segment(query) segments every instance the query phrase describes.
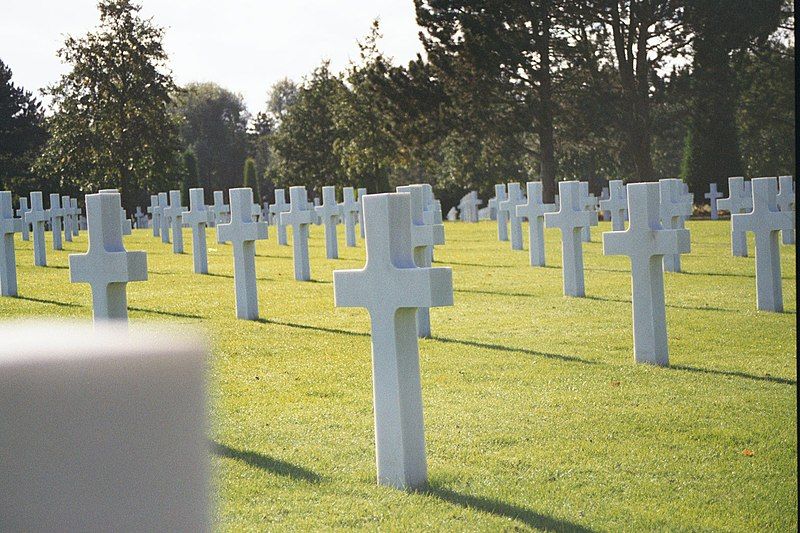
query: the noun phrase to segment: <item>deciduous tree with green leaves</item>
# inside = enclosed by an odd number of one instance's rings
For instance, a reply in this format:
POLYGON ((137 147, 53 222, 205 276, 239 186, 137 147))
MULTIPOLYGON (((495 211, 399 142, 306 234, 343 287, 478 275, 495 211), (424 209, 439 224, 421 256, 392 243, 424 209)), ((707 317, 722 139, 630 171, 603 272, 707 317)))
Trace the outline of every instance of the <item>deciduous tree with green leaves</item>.
POLYGON ((39 173, 57 178, 62 185, 73 183, 86 192, 106 187, 120 189, 124 208, 130 211, 147 200, 149 191, 162 190, 177 184, 178 141, 176 124, 168 112, 170 95, 176 88, 166 67, 167 55, 162 45, 163 30, 140 16, 140 5, 132 0, 100 0, 98 6, 100 21, 98 28, 81 38, 68 37, 58 54, 63 61, 71 66, 71 70, 45 92, 52 98, 53 115, 49 122, 51 136, 36 164, 39 173))

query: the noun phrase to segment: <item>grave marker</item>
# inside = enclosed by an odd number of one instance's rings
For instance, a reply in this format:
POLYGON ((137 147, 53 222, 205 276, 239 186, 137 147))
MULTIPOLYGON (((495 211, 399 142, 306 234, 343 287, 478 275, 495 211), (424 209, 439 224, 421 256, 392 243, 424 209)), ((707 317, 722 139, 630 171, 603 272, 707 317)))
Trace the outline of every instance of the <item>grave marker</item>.
MULTIPOLYGON (((406 193, 410 194, 411 230, 411 238, 415 266, 422 268, 431 268, 431 251, 434 245, 444 244, 444 227, 440 224, 426 224, 424 217, 424 199, 425 195, 423 185, 417 184, 397 187, 397 193, 406 193)), ((427 307, 421 307, 416 311, 418 336, 422 338, 431 338, 430 311, 427 307)))
POLYGON ((89 246, 86 254, 69 254, 70 282, 75 283, 88 283, 91 287, 93 306, 93 317, 96 322, 106 320, 117 320, 128 321, 126 285, 130 282, 147 280, 147 261, 145 252, 126 252, 122 242, 122 231, 120 220, 121 201, 118 193, 99 193, 85 196, 89 236, 89 246))
POLYGON ((252 222, 252 188, 235 188, 229 190, 230 210, 230 222, 217 225, 218 237, 224 242, 231 242, 233 247, 236 312, 237 319, 254 320, 259 319, 255 267, 255 241, 268 238, 268 227, 265 222, 252 222))
POLYGON ((75 198, 71 198, 70 201, 71 209, 73 217, 73 236, 79 236, 80 225, 79 220, 80 220, 81 210, 78 206, 78 200, 75 198))
POLYGON ((163 212, 169 223, 172 231, 173 251, 174 254, 184 254, 184 249, 182 232, 184 207, 181 204, 181 192, 178 190, 171 190, 169 193, 169 206, 163 212))
MULTIPOLYGON (((745 182, 743 177, 728 177, 729 189, 729 197, 718 200, 718 208, 729 211, 730 215, 748 213, 753 209, 752 195, 748 188, 750 182, 745 182)), ((738 257, 748 257, 748 252, 747 239, 745 234, 741 232, 736 232, 731 223, 731 243, 732 255, 738 257)))
POLYGON ((286 203, 285 193, 285 189, 275 189, 274 193, 275 203, 269 207, 269 212, 274 216, 274 222, 277 227, 278 237, 278 244, 284 246, 288 245, 286 225, 282 223, 281 213, 288 212, 290 208, 290 205, 286 203))
POLYGON ((508 230, 509 212, 501 207, 508 199, 507 189, 505 184, 495 184, 495 199, 497 215, 496 216, 498 228, 497 229, 498 241, 509 241, 508 230))
POLYGON ((14 233, 20 231, 23 225, 22 220, 14 217, 14 211, 11 192, 7 191, 0 191, 0 296, 18 296, 14 238, 14 233))
POLYGON ((522 197, 520 183, 513 182, 508 184, 508 198, 498 204, 500 211, 508 219, 510 227, 510 238, 512 250, 523 250, 521 217, 517 215, 516 207, 525 203, 525 201, 522 197))
POLYGON ((418 308, 453 305, 452 273, 449 268, 418 268, 414 262, 411 232, 410 197, 407 193, 367 195, 364 199, 367 262, 365 268, 358 270, 334 271, 334 298, 336 307, 365 307, 371 319, 376 457, 378 483, 402 489, 413 489, 425 486, 427 479, 418 346, 415 315, 418 308))
POLYGON ((49 195, 50 206, 48 213, 50 219, 52 236, 53 250, 63 250, 62 237, 62 221, 64 214, 64 210, 61 208, 60 197, 56 192, 49 195))
POLYGON ((325 186, 322 188, 323 202, 322 206, 315 207, 315 211, 320 217, 325 227, 326 255, 328 259, 338 259, 338 247, 336 227, 340 219, 340 210, 336 200, 335 186, 325 186))
POLYGON ((191 188, 189 191, 190 206, 189 210, 183 213, 183 220, 188 223, 192 231, 193 247, 192 245, 193 257, 193 263, 194 273, 201 274, 208 274, 208 268, 206 234, 206 227, 208 223, 208 211, 204 202, 204 190, 201 188, 191 188))
POLYGON ((705 193, 704 197, 709 200, 710 206, 710 216, 711 220, 718 220, 719 217, 718 212, 717 200, 724 196, 718 190, 717 183, 711 183, 709 187, 710 187, 709 192, 705 193))
POLYGON ((73 242, 72 225, 72 215, 70 199, 69 195, 65 195, 61 197, 61 203, 64 214, 63 219, 64 240, 67 242, 73 242))
POLYGON ((19 197, 19 208, 16 212, 17 216, 22 220, 21 231, 22 241, 29 241, 29 232, 30 224, 25 221, 25 215, 30 209, 28 206, 28 199, 25 197, 19 197))
POLYGON ((588 182, 580 181, 581 207, 588 212, 591 213, 590 218, 590 224, 582 228, 581 237, 583 242, 591 242, 591 236, 590 227, 598 225, 598 216, 597 209, 598 203, 597 199, 594 195, 589 193, 589 186, 588 182))
MULTIPOLYGON (((777 203, 780 211, 789 212, 795 212, 795 186, 793 176, 779 176, 779 192, 777 196, 777 203)), ((785 245, 795 244, 795 231, 793 223, 793 229, 781 231, 782 241, 785 245)))
POLYGON ((542 182, 527 182, 527 202, 516 207, 516 214, 519 218, 523 216, 527 218, 529 223, 530 266, 545 266, 544 233, 544 217, 545 213, 555 212, 556 208, 555 204, 544 204, 542 198, 542 182))
POLYGON ((158 201, 158 195, 150 195, 150 205, 147 209, 147 213, 151 214, 152 233, 153 237, 159 237, 161 221, 160 222, 161 212, 161 208, 158 201))
POLYGON ((358 212, 358 222, 359 226, 360 236, 362 240, 365 238, 364 222, 363 215, 363 203, 362 199, 367 193, 367 188, 358 188, 357 192, 358 194, 359 211, 358 212))
POLYGON ((343 187, 343 201, 340 205, 340 212, 344 220, 346 240, 346 247, 356 247, 355 227, 356 221, 360 210, 359 203, 355 200, 353 187, 343 187))
POLYGON ((25 213, 25 223, 32 224, 32 229, 34 248, 34 266, 46 266, 45 223, 49 216, 48 212, 44 210, 42 193, 38 191, 30 192, 31 209, 25 213))
POLYGON ((610 212, 613 231, 624 231, 627 211, 627 198, 626 189, 622 180, 609 180, 609 195, 608 199, 600 201, 600 209, 610 212))
MULTIPOLYGON (((687 204, 682 186, 682 182, 679 179, 671 178, 659 180, 660 208, 661 223, 664 229, 671 230, 683 229, 683 217, 691 215, 691 204, 687 204)), ((665 254, 663 258, 663 269, 667 272, 681 272, 681 258, 679 253, 673 254, 665 254)))
POLYGON ((753 209, 749 214, 732 214, 732 228, 745 234, 749 231, 755 234, 755 244, 757 299, 757 308, 762 311, 783 312, 780 254, 778 231, 790 231, 794 226, 795 211, 779 211, 777 205, 777 179, 773 177, 752 179, 753 209))
POLYGON ((628 185, 627 195, 629 204, 630 224, 626 231, 603 232, 603 255, 627 255, 631 260, 634 357, 636 362, 665 366, 669 364, 665 313, 664 280, 662 265, 663 256, 690 252, 690 239, 688 230, 682 229, 673 230, 663 229, 660 223, 661 212, 660 201, 660 185, 655 183, 637 183, 628 185))
POLYGON ((169 228, 170 230, 169 218, 167 215, 167 210, 169 207, 168 200, 168 196, 166 192, 159 192, 158 196, 160 211, 160 231, 162 243, 170 243, 169 228))
POLYGON ((281 223, 285 226, 290 224, 293 229, 293 248, 294 270, 295 279, 299 281, 306 281, 311 280, 308 247, 309 225, 313 223, 315 216, 314 211, 308 205, 307 194, 304 186, 292 186, 290 190, 290 210, 280 214, 281 223))
POLYGON ((560 181, 559 186, 559 194, 560 202, 559 211, 545 214, 545 225, 549 228, 557 228, 561 229, 562 251, 563 291, 565 296, 581 297, 585 296, 585 290, 581 232, 582 228, 590 225, 592 220, 592 213, 584 210, 581 195, 581 186, 579 181, 560 181))

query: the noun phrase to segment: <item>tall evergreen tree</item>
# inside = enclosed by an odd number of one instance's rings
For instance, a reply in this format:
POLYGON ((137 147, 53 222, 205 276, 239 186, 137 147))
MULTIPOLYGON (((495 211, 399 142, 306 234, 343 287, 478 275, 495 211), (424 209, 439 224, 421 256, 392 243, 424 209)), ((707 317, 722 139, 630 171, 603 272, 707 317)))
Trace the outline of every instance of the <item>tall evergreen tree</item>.
POLYGON ((19 194, 25 194, 38 185, 31 171, 31 165, 40 148, 46 139, 46 133, 43 114, 39 102, 27 91, 12 82, 12 70, 0 59, 0 189, 8 188, 19 194))
POLYGON ((181 182, 182 198, 183 204, 188 206, 189 202, 189 189, 199 187, 197 163, 196 158, 191 150, 187 150, 183 152, 182 157, 183 177, 181 182))
POLYGON ((751 39, 765 37, 777 27, 780 15, 781 0, 749 0, 739 3, 738 9, 729 9, 723 0, 696 0, 687 7, 686 20, 695 34, 693 45, 692 109, 689 129, 686 136, 681 176, 700 202, 710 182, 717 182, 724 191, 727 186, 727 177, 742 175, 743 168, 736 117, 738 99, 737 78, 731 66, 731 55, 734 50, 746 46, 751 39))
POLYGON ((168 112, 170 94, 175 88, 171 75, 166 69, 167 55, 162 46, 163 30, 139 15, 140 5, 132 0, 99 0, 100 23, 98 29, 80 38, 68 37, 58 56, 72 69, 46 91, 52 98, 54 114, 50 122, 50 138, 37 164, 38 171, 58 178, 62 185, 72 182, 87 192, 104 187, 119 188, 123 205, 129 211, 147 200, 148 191, 174 186, 178 147, 176 126, 168 112))
POLYGON ((255 201, 260 202, 261 195, 260 192, 260 187, 256 169, 256 162, 254 158, 248 157, 245 161, 243 175, 243 187, 247 187, 252 188, 255 201))

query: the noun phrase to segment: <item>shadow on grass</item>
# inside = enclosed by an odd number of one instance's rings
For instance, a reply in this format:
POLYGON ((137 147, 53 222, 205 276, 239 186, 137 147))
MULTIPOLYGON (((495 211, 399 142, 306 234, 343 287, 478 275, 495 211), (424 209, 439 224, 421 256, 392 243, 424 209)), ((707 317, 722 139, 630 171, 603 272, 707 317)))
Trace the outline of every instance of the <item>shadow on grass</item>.
POLYGON ((670 365, 670 369, 699 373, 733 377, 738 377, 758 381, 797 386, 797 381, 791 379, 768 375, 761 375, 749 374, 744 372, 736 371, 719 370, 681 365, 670 365))
MULTIPOLYGON (((738 309, 721 308, 708 306, 704 307, 694 306, 687 306, 671 304, 664 304, 668 308, 702 311, 710 311, 734 313, 738 313, 742 311, 738 309)), ((631 304, 631 300, 627 299, 618 299, 595 296, 586 296, 583 298, 590 300, 611 302, 618 303, 631 304)))
POLYGON ((476 267, 485 268, 513 268, 517 265, 490 265, 486 264, 470 263, 450 261, 445 261, 435 260, 434 263, 435 264, 443 266, 455 265, 460 266, 476 267))
MULTIPOLYGON (((203 274, 204 276, 217 277, 225 278, 230 279, 234 279, 234 275, 230 274, 215 273, 210 272, 203 274)), ((274 281, 274 278, 261 277, 257 277, 256 280, 259 281, 274 281)))
POLYGON ((16 296, 17 299, 38 303, 48 304, 55 305, 61 307, 71 307, 76 308, 83 307, 82 305, 73 303, 56 301, 57 300, 50 300, 24 296, 16 296))
POLYGON ((468 509, 473 509, 500 517, 514 520, 534 529, 548 531, 588 533, 592 530, 574 523, 547 516, 527 508, 482 497, 460 493, 443 487, 429 486, 427 488, 420 490, 419 494, 428 495, 449 503, 468 509))
POLYGON ((369 333, 356 332, 347 330, 302 324, 297 323, 285 322, 263 318, 258 318, 255 322, 266 324, 270 324, 283 326, 300 329, 316 331, 328 333, 341 334, 355 336, 370 337, 369 333))
POLYGON ((491 291, 468 289, 454 289, 453 293, 465 293, 470 294, 491 295, 497 296, 520 297, 536 297, 536 295, 528 293, 505 292, 497 291, 491 291))
POLYGON ((251 466, 282 476, 290 478, 297 481, 304 481, 310 483, 318 483, 322 481, 322 477, 316 473, 308 469, 293 464, 261 453, 244 450, 239 450, 210 440, 210 445, 212 453, 220 457, 235 459, 246 463, 251 466))
POLYGON ((594 365, 598 362, 585 359, 575 356, 548 353, 532 350, 501 345, 468 340, 455 339, 443 337, 433 336, 431 340, 447 343, 452 343, 481 348, 515 353, 519 353, 551 359, 559 360, 567 362, 575 362, 585 364, 594 365))
POLYGON ((199 315, 166 311, 151 309, 132 307, 128 307, 128 311, 133 311, 145 313, 176 317, 179 318, 201 319, 206 318, 199 315))
POLYGON ((45 265, 44 268, 53 269, 69 269, 69 266, 67 265, 45 265))

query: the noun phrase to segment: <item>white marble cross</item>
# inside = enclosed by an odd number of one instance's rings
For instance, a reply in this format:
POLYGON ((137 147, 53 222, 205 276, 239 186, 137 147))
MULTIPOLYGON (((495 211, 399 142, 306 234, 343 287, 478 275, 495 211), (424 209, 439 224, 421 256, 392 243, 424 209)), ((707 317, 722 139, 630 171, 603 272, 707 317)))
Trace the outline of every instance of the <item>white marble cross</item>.
POLYGON ((509 211, 501 208, 501 205, 508 200, 506 184, 495 184, 495 197, 497 228, 498 241, 508 241, 509 239, 508 231, 509 211))
POLYGON ((169 218, 166 214, 166 210, 169 208, 168 195, 166 192, 158 192, 158 198, 160 210, 160 232, 162 243, 170 243, 170 237, 169 233, 170 227, 169 222, 169 218))
POLYGON ((458 216, 458 209, 454 206, 448 211, 447 216, 447 220, 451 222, 456 221, 458 216))
POLYGON ((556 208, 555 204, 544 204, 542 198, 542 182, 527 182, 527 203, 516 206, 516 215, 519 217, 526 217, 529 222, 529 232, 530 266, 545 266, 544 231, 544 219, 545 213, 555 212, 556 208))
POLYGON ((73 219, 73 223, 72 227, 73 231, 73 236, 79 236, 80 225, 79 221, 81 213, 81 210, 78 206, 78 200, 75 198, 71 198, 70 203, 73 219))
POLYGON ((718 220, 719 216, 718 213, 718 209, 717 200, 725 196, 718 191, 717 183, 711 183, 709 187, 710 187, 709 192, 704 194, 704 197, 709 200, 710 206, 710 216, 711 220, 718 220))
POLYGON ((794 226, 795 211, 779 211, 777 205, 777 179, 773 177, 752 179, 753 211, 747 214, 732 214, 732 228, 745 234, 749 231, 755 234, 755 242, 757 301, 757 309, 764 311, 783 312, 779 237, 777 232, 791 230, 794 226))
POLYGON ((499 202, 499 212, 498 219, 501 213, 507 218, 510 226, 510 238, 512 250, 523 250, 522 225, 522 217, 517 215, 516 207, 526 203, 522 196, 521 191, 520 184, 516 182, 508 183, 508 197, 506 200, 499 202))
POLYGON ((277 227, 278 237, 278 244, 284 246, 288 245, 286 225, 282 223, 280 214, 289 211, 290 206, 286 201, 285 190, 281 188, 282 189, 275 189, 274 192, 275 203, 269 206, 269 211, 274 218, 274 222, 277 227))
POLYGON ((362 240, 365 238, 365 234, 363 218, 363 204, 362 199, 367 193, 367 188, 357 188, 359 208, 358 215, 358 221, 360 236, 362 240))
POLYGON ((609 180, 609 194, 607 199, 600 201, 600 210, 611 212, 612 231, 624 231, 625 227, 625 222, 627 211, 627 198, 626 189, 622 180, 609 180))
POLYGON ((418 308, 453 305, 452 271, 448 268, 419 268, 415 265, 411 232, 411 199, 407 193, 367 195, 364 199, 364 211, 366 235, 366 265, 363 269, 334 271, 334 298, 336 307, 365 307, 371 320, 376 456, 378 484, 403 489, 422 488, 427 482, 427 473, 419 362, 419 352, 415 315, 418 308))
POLYGON ((181 205, 181 194, 180 190, 171 190, 169 193, 169 206, 163 212, 171 227, 172 235, 173 253, 183 255, 184 251, 182 230, 183 222, 182 216, 185 208, 181 205))
POLYGON ((235 188, 229 190, 230 210, 230 222, 217 225, 218 235, 222 242, 231 242, 233 247, 236 312, 237 319, 254 320, 259 319, 255 267, 255 241, 268 238, 268 225, 263 222, 252 222, 252 188, 235 188))
POLYGON ((38 191, 30 192, 31 209, 25 213, 25 223, 31 224, 32 228, 34 253, 34 266, 46 266, 45 223, 49 217, 48 212, 44 210, 42 193, 38 191))
POLYGON ((28 199, 25 197, 19 197, 19 208, 16 212, 17 216, 23 221, 21 231, 22 241, 29 241, 29 232, 30 224, 25 221, 25 214, 30 210, 28 206, 28 199))
POLYGON ((93 306, 93 316, 95 321, 108 320, 128 320, 126 285, 130 282, 147 280, 147 261, 145 252, 126 252, 122 242, 122 231, 119 214, 121 207, 120 195, 112 193, 99 193, 86 196, 86 210, 88 222, 89 244, 87 254, 69 254, 70 282, 75 283, 88 283, 91 287, 93 306))
MULTIPOLYGON (((691 205, 687 203, 683 192, 681 180, 673 178, 659 180, 660 208, 661 223, 664 229, 674 230, 683 229, 683 217, 691 215, 691 205)), ((681 259, 680 254, 665 254, 663 258, 663 269, 667 272, 681 272, 681 259)))
POLYGON ((299 281, 307 281, 311 279, 308 247, 309 225, 313 223, 315 218, 315 213, 308 203, 306 190, 304 186, 291 186, 290 191, 290 210, 280 214, 280 222, 285 226, 292 225, 294 269, 295 279, 299 281))
MULTIPOLYGON (((131 235, 132 231, 131 222, 128 218, 124 208, 120 207, 120 211, 119 214, 121 231, 123 236, 131 235)), ((100 194, 120 194, 118 189, 108 188, 110 189, 101 189, 97 192, 100 194)))
POLYGON ((130 328, 125 324, 97 324, 61 323, 40 317, 35 321, 0 324, 0 467, 0 529, 7 531, 211 531, 211 489, 206 375, 208 351, 197 332, 130 328))
POLYGON ((64 211, 61 206, 60 195, 56 193, 53 193, 49 195, 50 205, 48 212, 50 218, 53 250, 63 250, 62 237, 62 222, 64 214, 64 211))
POLYGON ((336 200, 336 192, 334 186, 322 186, 323 204, 315 209, 316 213, 320 216, 325 227, 326 257, 329 259, 338 259, 337 225, 339 224, 341 212, 336 200))
POLYGON ((478 208, 483 202, 478 198, 477 191, 470 191, 467 195, 464 204, 466 207, 466 220, 473 223, 478 222, 478 208))
MULTIPOLYGON (((795 186, 793 176, 779 176, 779 192, 777 196, 777 203, 780 211, 795 212, 795 186)), ((796 244, 794 224, 793 229, 781 231, 782 239, 783 244, 796 244)))
POLYGON ((252 220, 255 222, 261 222, 262 220, 262 212, 261 208, 258 203, 253 203, 251 209, 252 220))
POLYGON ((213 214, 214 212, 215 225, 227 222, 230 212, 230 206, 224 203, 224 191, 214 191, 213 195, 214 201, 212 208, 213 214))
POLYGON ((580 181, 560 181, 559 186, 559 194, 560 202, 559 211, 545 214, 545 225, 549 228, 557 228, 561 229, 562 245, 562 257, 563 291, 566 296, 585 297, 584 270, 583 261, 581 231, 583 227, 589 226, 593 220, 592 213, 583 209, 580 181))
POLYGON ((360 209, 359 203, 355 199, 353 187, 343 187, 343 201, 340 205, 340 209, 341 215, 344 220, 346 243, 347 247, 356 247, 355 225, 360 209))
MULTIPOLYGON (((729 197, 718 200, 718 208, 724 210, 728 211, 731 215, 747 213, 751 212, 753 207, 752 196, 751 192, 748 192, 748 186, 751 182, 745 182, 743 177, 728 177, 729 191, 729 197)), ((738 257, 748 257, 748 250, 746 234, 734 231, 731 223, 731 243, 732 255, 738 257)))
MULTIPOLYGON (((415 266, 422 268, 432 267, 430 251, 434 245, 444 244, 444 226, 440 224, 426 224, 424 214, 424 186, 419 184, 397 187, 397 193, 410 193, 411 225, 411 236, 415 266)), ((417 326, 418 336, 422 338, 431 338, 430 312, 428 308, 420 307, 417 312, 417 326)))
POLYGON ((583 209, 592 214, 590 218, 590 225, 586 226, 582 228, 581 237, 584 242, 591 242, 591 234, 590 227, 598 225, 598 215, 597 211, 598 201, 594 195, 589 193, 589 183, 581 181, 581 205, 583 209))
POLYGON ((684 229, 663 229, 660 223, 660 185, 655 183, 636 183, 628 185, 627 195, 629 204, 630 222, 628 230, 603 233, 603 255, 627 255, 631 262, 633 330, 634 344, 634 358, 636 362, 665 366, 669 364, 665 311, 664 278, 662 263, 663 256, 690 252, 690 240, 689 231, 684 229))
MULTIPOLYGON (((609 186, 605 186, 601 188, 601 193, 599 199, 598 205, 599 207, 601 202, 608 200, 610 197, 610 191, 609 186)), ((607 222, 611 219, 610 211, 604 209, 600 207, 600 210, 603 220, 607 222)))
POLYGON ((137 229, 143 229, 147 227, 147 218, 146 214, 142 210, 140 206, 137 206, 134 216, 136 221, 136 225, 137 229))
POLYGON ((7 191, 0 191, 0 296, 18 296, 14 238, 14 233, 21 231, 23 226, 22 219, 15 218, 11 192, 7 191))
POLYGON ((70 198, 68 195, 63 195, 61 198, 61 203, 64 214, 63 218, 64 240, 67 242, 73 242, 72 223, 72 214, 70 198))
MULTIPOLYGON (((442 225, 442 242, 437 244, 444 244, 444 234, 442 214, 440 203, 435 197, 431 184, 421 184, 423 193, 423 206, 424 204, 423 219, 426 225, 442 225)), ((426 250, 428 266, 432 265, 434 258, 434 246, 428 246, 426 250)))
POLYGON ((159 237, 160 231, 160 226, 161 208, 158 201, 158 195, 150 195, 150 206, 147 207, 147 213, 151 214, 152 233, 153 237, 159 237))
POLYGON ((193 188, 189 189, 190 203, 189 211, 184 211, 182 218, 190 227, 192 231, 192 239, 193 263, 194 273, 201 274, 208 274, 208 268, 206 234, 206 227, 209 219, 204 196, 204 190, 201 188, 193 188))

